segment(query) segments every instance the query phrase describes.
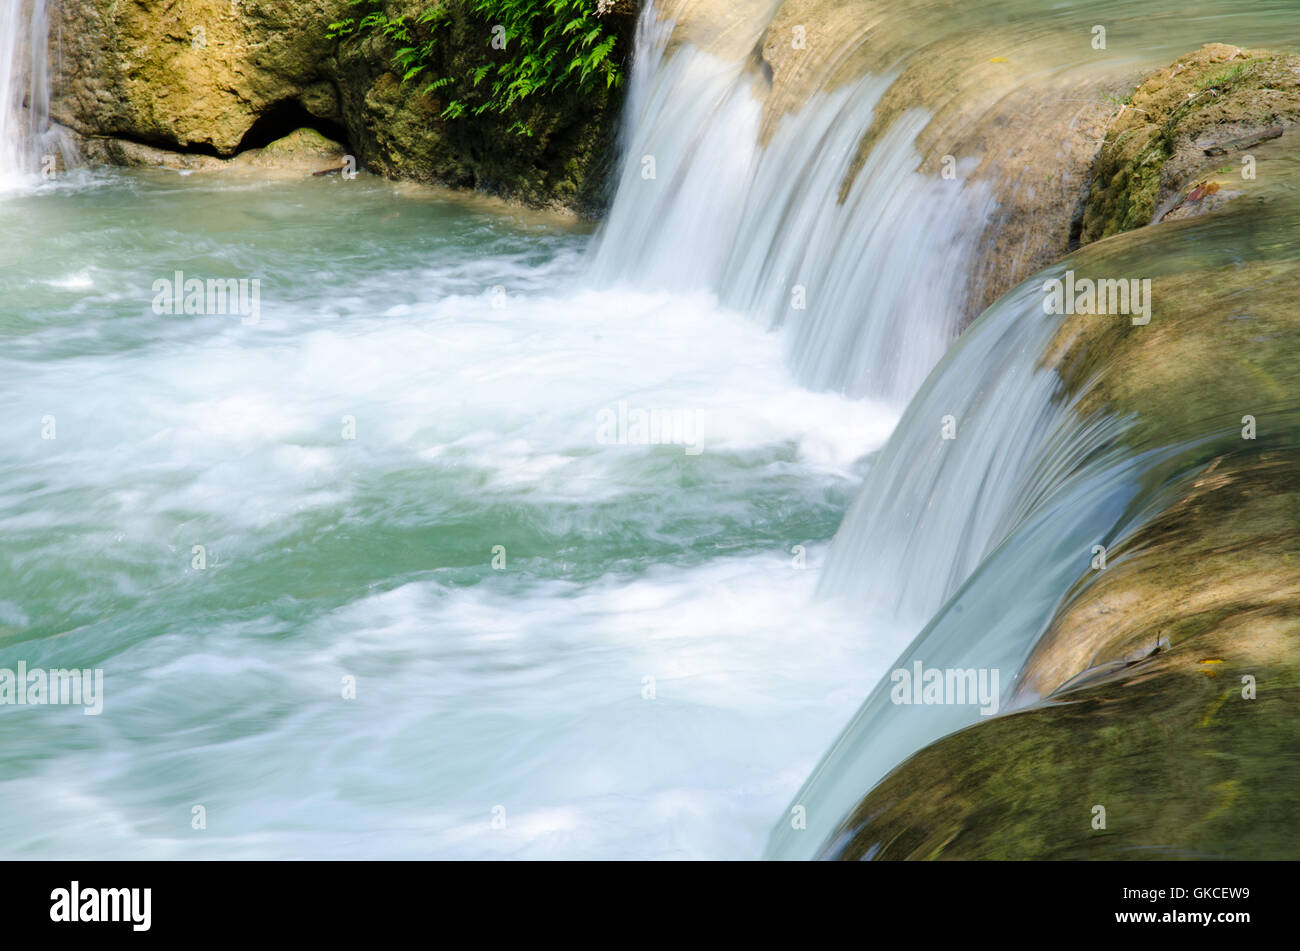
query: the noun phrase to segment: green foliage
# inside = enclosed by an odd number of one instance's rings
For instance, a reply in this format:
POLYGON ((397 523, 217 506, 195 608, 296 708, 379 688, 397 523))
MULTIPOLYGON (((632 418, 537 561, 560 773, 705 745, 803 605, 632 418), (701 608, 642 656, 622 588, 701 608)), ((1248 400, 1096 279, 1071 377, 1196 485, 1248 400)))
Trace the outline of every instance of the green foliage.
POLYGON ((1102 95, 1113 107, 1118 108, 1132 104, 1132 100, 1136 87, 1123 97, 1114 94, 1107 93, 1102 95))
MULTIPOLYGON (((330 24, 327 36, 345 41, 366 36, 380 36, 396 46, 391 62, 405 83, 432 69, 439 44, 448 44, 453 23, 452 4, 488 26, 480 50, 469 50, 469 65, 459 76, 437 75, 424 86, 424 93, 441 92, 446 104, 441 116, 446 119, 482 114, 519 115, 519 105, 535 95, 562 92, 592 93, 622 85, 624 72, 615 54, 617 39, 605 18, 610 3, 599 0, 442 0, 413 17, 386 15, 384 0, 350 0, 362 16, 330 24)), ((531 136, 526 120, 516 119, 511 130, 531 136)))
POLYGON ((1251 69, 1251 64, 1242 63, 1206 76, 1197 84, 1197 88, 1202 90, 1226 87, 1249 73, 1251 69))

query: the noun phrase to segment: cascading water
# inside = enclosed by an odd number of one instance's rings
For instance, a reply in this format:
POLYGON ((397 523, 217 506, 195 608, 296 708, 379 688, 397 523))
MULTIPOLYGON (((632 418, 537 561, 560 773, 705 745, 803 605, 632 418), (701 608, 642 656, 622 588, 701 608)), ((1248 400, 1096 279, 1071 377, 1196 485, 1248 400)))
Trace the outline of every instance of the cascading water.
POLYGON ((902 404, 914 391, 957 333, 968 264, 992 203, 984 188, 919 172, 914 140, 929 118, 921 108, 907 114, 877 143, 863 169, 853 169, 858 144, 893 76, 868 76, 815 98, 802 109, 781 119, 766 144, 761 139, 763 76, 748 60, 729 62, 690 45, 668 48, 673 26, 660 21, 653 3, 642 16, 638 56, 628 108, 626 158, 592 266, 596 281, 654 288, 698 288, 714 292, 724 306, 755 317, 768 327, 784 327, 791 369, 806 386, 902 404))
POLYGON ((49 123, 50 83, 47 58, 49 26, 46 0, 0 0, 0 187, 32 179, 44 168, 52 170, 56 154, 67 161, 70 156, 69 142, 49 123))
MULTIPOLYGON (((1139 456, 1117 447, 1129 420, 1083 416, 1041 359, 1054 331, 1031 281, 991 308, 945 358, 962 318, 969 272, 996 199, 986 183, 921 170, 921 140, 943 103, 912 102, 859 154, 908 63, 890 54, 773 118, 758 43, 780 3, 758 0, 721 52, 648 10, 641 21, 617 196, 598 239, 369 179, 281 182, 110 172, 9 195, 0 205, 0 332, 0 426, 0 667, 94 663, 107 669, 109 718, 40 718, 33 710, 0 710, 0 843, 14 854, 56 856, 403 856, 754 857, 775 816, 769 856, 814 856, 860 796, 911 751, 978 718, 972 707, 913 707, 904 719, 888 698, 889 664, 999 668, 1001 709, 1036 636, 1097 542, 1110 543, 1140 520, 1141 479, 1166 449, 1139 456), (262 280, 260 321, 159 316, 149 287, 182 266, 200 276, 262 280), (627 438, 628 409, 694 413, 697 454, 627 438), (795 831, 778 810, 803 778, 807 828, 795 831), (215 820, 202 838, 189 828, 192 803, 208 802, 215 820), (813 766, 872 684, 879 684, 817 768, 813 766), (342 678, 359 679, 355 701, 339 700, 342 678)), ((30 176, 57 140, 47 121, 45 3, 0 0, 0 173, 30 176)), ((1137 18, 1158 9, 1174 46, 1236 3, 1054 4, 1017 43, 1078 29, 1086 57, 1090 10, 1137 18)), ((984 43, 1022 6, 1007 0, 945 22, 950 4, 926 4, 923 38, 982 25, 984 43)))
MULTIPOLYGON (((1151 396, 1127 416, 1079 409, 1101 377, 1077 377, 1068 385, 1050 364, 1064 318, 1043 315, 1043 283, 1085 263, 1096 273, 1171 275, 1168 301, 1151 320, 1151 327, 1180 319, 1178 304, 1191 299, 1178 283, 1189 280, 1200 290, 1201 276, 1265 261, 1296 271, 1298 206, 1293 185, 1300 167, 1279 155, 1270 191, 1220 217, 1181 223, 1113 245, 1096 245, 1007 294, 970 328, 913 401, 869 473, 833 544, 820 585, 821 594, 878 609, 890 604, 901 616, 928 622, 895 664, 895 672, 971 670, 999 672, 998 694, 991 710, 959 703, 922 704, 892 676, 878 684, 792 801, 806 819, 806 829, 794 828, 787 815, 773 827, 767 855, 776 859, 834 855, 859 829, 841 825, 850 811, 893 767, 930 742, 999 712, 1034 703, 1057 682, 1035 682, 1026 663, 1056 611, 1098 577, 1097 551, 1115 550, 1184 493, 1189 483, 1244 446, 1233 404, 1219 417, 1174 414, 1177 423, 1136 430, 1151 396)), ((1208 309, 1230 322, 1241 297, 1229 287, 1208 309)), ((1295 407, 1273 403, 1277 426, 1295 407)), ((1128 322, 1128 316, 1089 316, 1086 320, 1128 322)), ((1145 325, 1126 329, 1135 336, 1153 332, 1145 325)), ((1248 371, 1265 380, 1270 375, 1247 362, 1248 371)), ((1257 399, 1274 400, 1271 383, 1257 399)))
POLYGON ((1136 478, 1146 465, 1115 445, 1122 420, 1081 421, 1068 403, 1057 398, 1059 379, 1039 364, 1057 325, 1041 315, 1040 277, 1007 295, 965 334, 912 403, 875 463, 839 532, 821 580, 820 592, 894 615, 904 627, 924 628, 894 665, 909 672, 918 660, 925 668, 999 671, 991 710, 975 705, 898 706, 891 698, 892 681, 883 679, 791 803, 805 810, 806 829, 779 821, 769 841, 769 858, 811 858, 856 801, 893 766, 925 744, 1001 709, 1014 689, 1015 676, 1063 594, 1086 566, 1089 547, 1110 531, 1138 490, 1136 478))
MULTIPOLYGON (((938 143, 982 140, 1001 131, 978 124, 1008 88, 964 89, 964 101, 953 102, 948 75, 930 62, 949 44, 960 50, 988 47, 988 57, 1002 62, 1012 50, 1026 77, 1046 84, 1063 71, 1111 76, 1117 63, 1156 62, 1205 41, 1221 9, 1231 9, 1242 39, 1275 37, 1280 5, 1271 4, 1242 17, 1228 0, 1198 4, 1192 10, 1161 0, 1044 4, 1005 0, 995 4, 889 2, 859 11, 758 0, 735 6, 681 0, 647 4, 638 29, 638 48, 625 116, 624 157, 614 200, 595 248, 592 276, 600 285, 707 290, 723 305, 783 331, 790 369, 805 386, 902 405, 917 389, 960 330, 998 200, 995 175, 973 175, 991 146, 986 142, 947 157, 938 143), (790 5, 792 22, 848 16, 841 28, 819 33, 810 71, 824 81, 790 106, 789 80, 779 90, 760 52, 772 44, 789 46, 788 25, 774 26, 790 5), (883 102, 909 68, 931 69, 928 100, 879 116, 883 102), (1099 57, 1088 41, 1097 16, 1111 23, 1113 51, 1099 57), (1159 22, 1159 42, 1135 43, 1135 24, 1159 22), (885 124, 863 156, 862 141, 878 120, 885 124), (1015 17, 1022 26, 1009 38, 1002 24, 1015 17), (861 58, 879 42, 878 61, 861 58), (920 142, 927 130, 931 140, 923 157, 920 142)), ((1065 125, 1079 106, 1049 84, 1042 95, 1061 103, 1065 125)))
MULTIPOLYGON (((898 74, 887 70, 813 94, 799 110, 780 117, 767 141, 762 140, 768 78, 748 59, 722 60, 687 46, 668 49, 669 28, 646 29, 642 47, 653 51, 637 73, 626 164, 596 258, 597 277, 657 287, 680 285, 707 288, 727 305, 784 330, 791 369, 806 385, 898 401, 911 397, 956 332, 969 273, 996 200, 986 184, 923 174, 916 145, 933 116, 919 105, 894 115, 856 170, 854 152, 898 74)), ((904 630, 921 631, 897 665, 995 669, 1003 674, 997 707, 1014 693, 1017 673, 1065 593, 1087 565, 1091 544, 1120 537, 1140 523, 1126 508, 1138 495, 1142 476, 1180 447, 1166 447, 1137 455, 1118 446, 1123 420, 1081 418, 1059 393, 1060 379, 1039 365, 1058 324, 1041 316, 1041 276, 1009 295, 974 326, 915 398, 889 443, 876 457, 826 563, 818 594, 856 605, 882 648, 904 630), (943 439, 947 419, 961 438, 943 439)), ((911 709, 902 717, 882 681, 795 800, 806 829, 783 816, 771 834, 769 857, 812 857, 851 807, 884 773, 918 748, 979 718, 979 711, 950 705, 911 709)), ((1132 16, 1142 12, 1115 5, 1106 14, 1132 16)), ((1193 41, 1171 32, 1169 47, 1193 41)), ((1261 9, 1261 27, 1274 12, 1261 9)))

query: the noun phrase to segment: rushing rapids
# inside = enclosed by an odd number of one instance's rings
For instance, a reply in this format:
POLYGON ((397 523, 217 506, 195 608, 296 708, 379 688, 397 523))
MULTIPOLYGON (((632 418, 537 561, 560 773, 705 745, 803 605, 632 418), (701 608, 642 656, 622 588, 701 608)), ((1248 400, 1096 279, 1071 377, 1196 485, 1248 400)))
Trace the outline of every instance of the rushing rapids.
POLYGON ((149 172, 42 175, 73 160, 64 133, 49 122, 48 15, 43 0, 0 0, 0 223, 9 237, 0 278, 0 390, 7 409, 0 476, 0 666, 103 668, 102 716, 55 721, 32 709, 0 711, 0 838, 18 855, 757 857, 800 858, 880 851, 859 802, 919 749, 996 714, 1028 710, 1088 664, 1064 647, 1063 610, 1088 593, 1097 551, 1125 551, 1235 437, 1224 417, 1157 417, 1071 349, 1081 314, 1043 306, 1054 286, 1137 277, 1146 314, 1096 317, 1136 332, 1164 333, 1183 274, 1294 262, 1291 165, 1229 215, 1166 226, 1062 257, 1077 237, 1078 181, 1055 181, 1053 159, 1071 149, 1074 175, 1114 83, 1213 39, 1230 14, 1240 43, 1300 41, 1288 3, 1183 2, 838 4, 808 0, 647 4, 638 29, 614 201, 597 235, 487 203, 393 186, 371 177, 290 182, 149 172), (150 303, 181 299, 182 279, 257 290, 258 315, 150 303), (970 676, 980 702, 927 702, 926 674, 970 676), (190 824, 195 804, 221 818, 201 837, 190 824))

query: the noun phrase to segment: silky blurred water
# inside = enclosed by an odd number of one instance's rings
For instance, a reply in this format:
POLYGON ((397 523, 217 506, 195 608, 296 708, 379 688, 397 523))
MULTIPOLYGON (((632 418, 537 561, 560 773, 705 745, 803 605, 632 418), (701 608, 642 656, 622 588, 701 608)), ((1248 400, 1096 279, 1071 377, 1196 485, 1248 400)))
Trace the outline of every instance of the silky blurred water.
POLYGON ((899 645, 865 639, 833 605, 807 606, 821 556, 860 478, 853 462, 884 439, 895 419, 887 409, 803 390, 788 378, 779 339, 707 297, 583 289, 585 234, 561 223, 363 178, 278 182, 153 173, 79 175, 0 202, 0 406, 0 668, 103 668, 106 700, 98 718, 68 706, 0 707, 0 852, 8 856, 446 856, 710 857, 758 855, 766 827, 899 645), (260 279, 260 319, 154 313, 152 283, 179 270, 187 276, 260 279), (600 428, 623 400, 630 409, 693 412, 700 446, 619 444, 600 428), (191 829, 193 806, 206 807, 207 830, 191 829), (342 699, 344 677, 356 677, 356 700, 342 699))
MULTIPOLYGON (((768 831, 851 716, 916 634, 960 657, 970 629, 998 642, 1009 671, 1066 582, 1061 552, 1083 542, 1060 532, 988 555, 1037 483, 1015 494, 1017 455, 922 466, 905 450, 951 406, 1005 405, 988 431, 1058 432, 1053 380, 1036 372, 1039 340, 1006 312, 933 375, 891 450, 872 456, 955 334, 964 305, 960 289, 991 199, 975 189, 936 201, 913 144, 950 93, 930 88, 879 142, 843 199, 838 186, 892 76, 939 37, 969 34, 978 61, 1006 62, 1023 81, 1051 73, 1130 78, 1206 41, 1296 44, 1294 2, 976 4, 889 2, 882 57, 853 82, 817 92, 762 144, 752 65, 646 34, 630 92, 626 162, 600 247, 583 228, 494 204, 360 178, 293 181, 167 173, 67 173, 41 183, 33 159, 54 151, 30 77, 5 85, 0 229, 0 668, 102 668, 105 709, 0 705, 0 854, 9 857, 758 857, 768 831), (175 276, 259 282, 255 316, 158 313, 154 283, 175 276), (623 422, 650 411, 689 420, 690 439, 642 445, 623 422), (994 617, 1037 566, 1032 619, 994 617), (832 536, 874 465, 820 592, 813 597, 832 536), (969 505, 962 479, 987 472, 989 490, 969 505), (1109 24, 1109 56, 1090 46, 1091 24, 1109 24), (812 310, 793 314, 792 291, 812 286, 812 310), (642 151, 657 152, 661 177, 646 179, 642 151), (948 504, 920 506, 942 484, 948 504)), ((811 854, 859 792, 919 745, 963 724, 954 719, 908 733, 884 730, 865 705, 820 772, 824 806, 794 849, 775 841, 773 855, 811 854), (886 756, 862 754, 887 731, 886 756)), ((1108 476, 1078 490, 1101 507, 1121 505, 1132 482, 1108 476)))

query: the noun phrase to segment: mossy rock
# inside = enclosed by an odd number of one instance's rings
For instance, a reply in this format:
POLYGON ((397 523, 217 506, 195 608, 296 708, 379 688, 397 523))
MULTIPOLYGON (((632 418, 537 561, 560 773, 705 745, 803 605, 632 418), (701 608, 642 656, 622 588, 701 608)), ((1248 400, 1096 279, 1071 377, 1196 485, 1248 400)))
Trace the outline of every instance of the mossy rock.
POLYGON ((1151 279, 1150 322, 1135 326, 1127 315, 1076 314, 1064 319, 1041 361, 1061 378, 1059 395, 1082 420, 1121 419, 1125 458, 1145 458, 1131 505, 1096 531, 1108 547, 1105 570, 1091 570, 1087 558, 1019 673, 1009 712, 940 739, 900 764, 862 799, 827 845, 827 858, 1087 859, 1182 858, 1293 859, 1300 855, 1300 751, 1295 738, 1300 708, 1300 322, 1294 290, 1300 280, 1300 156, 1287 146, 1289 135, 1256 148, 1261 172, 1232 201, 1207 215, 1120 234, 1082 249, 1063 263, 1081 278, 1151 279), (1105 828, 1093 825, 1098 805, 1105 810, 1105 828))
MULTIPOLYGON (((336 53, 343 121, 360 160, 370 169, 387 176, 479 190, 539 206, 563 206, 592 217, 600 213, 607 202, 616 152, 616 128, 624 89, 603 89, 591 94, 572 89, 529 97, 510 116, 489 112, 446 119, 443 114, 450 100, 462 100, 474 107, 485 95, 468 77, 492 38, 492 25, 461 5, 452 4, 426 72, 405 83, 390 66, 397 45, 374 35, 341 41, 336 53), (452 84, 427 93, 429 77, 453 77, 452 84)), ((606 15, 623 57, 630 55, 639 3, 619 0, 606 15)), ((425 0, 386 0, 382 8, 389 18, 404 15, 411 18, 429 5, 425 0)))
MULTIPOLYGON (((864 798, 834 840, 844 844, 833 856, 842 859, 1151 859, 1174 858, 1293 859, 1300 853, 1300 756, 1296 756, 1295 725, 1300 715, 1300 535, 1300 459, 1296 452, 1248 450, 1218 458, 1181 498, 1126 545, 1131 553, 1075 598, 1052 626, 1044 655, 1081 648, 1092 666, 1052 693, 1045 703, 987 721, 939 740, 900 765, 864 798)), ((1047 663, 1040 655, 1028 667, 1047 663)))
POLYGON ((1144 81, 1119 108, 1109 125, 1094 171, 1081 234, 1082 244, 1151 224, 1162 207, 1196 179, 1196 174, 1237 160, 1237 153, 1278 134, 1300 118, 1300 56, 1246 50, 1212 43, 1144 81))
MULTIPOLYGON (((52 31, 53 118, 80 136, 87 159, 125 164, 189 168, 222 167, 217 160, 237 156, 249 165, 251 152, 306 126, 344 143, 362 166, 388 177, 484 191, 537 206, 562 207, 592 216, 603 210, 615 154, 615 129, 623 92, 621 88, 531 96, 517 114, 444 117, 444 94, 472 102, 481 94, 466 77, 490 42, 492 26, 455 1, 429 73, 404 83, 391 64, 398 45, 376 37, 330 39, 330 25, 358 12, 347 0, 193 0, 184 4, 119 3, 114 0, 67 0, 58 7, 52 31), (427 94, 428 74, 457 78, 451 87, 427 94), (518 122, 530 130, 527 136, 512 129, 518 122)), ((639 2, 619 0, 606 13, 623 57, 630 56, 639 2)), ((431 5, 432 0, 384 0, 384 13, 412 17, 431 5)), ((270 162, 269 154, 259 151, 258 164, 270 162)))

